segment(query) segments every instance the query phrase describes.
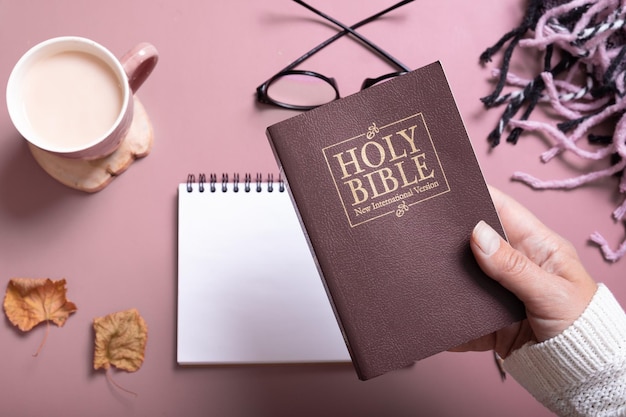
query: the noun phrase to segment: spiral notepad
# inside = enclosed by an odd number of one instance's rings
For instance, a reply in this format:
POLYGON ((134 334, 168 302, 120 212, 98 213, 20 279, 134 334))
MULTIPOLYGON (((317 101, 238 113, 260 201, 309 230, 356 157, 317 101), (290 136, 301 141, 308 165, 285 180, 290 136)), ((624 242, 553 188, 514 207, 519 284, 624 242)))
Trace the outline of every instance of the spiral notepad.
POLYGON ((233 177, 201 174, 197 179, 192 175, 178 187, 178 298, 177 359, 179 364, 232 364, 320 362, 349 361, 349 355, 293 206, 282 182, 247 174, 241 178, 236 173, 233 177))

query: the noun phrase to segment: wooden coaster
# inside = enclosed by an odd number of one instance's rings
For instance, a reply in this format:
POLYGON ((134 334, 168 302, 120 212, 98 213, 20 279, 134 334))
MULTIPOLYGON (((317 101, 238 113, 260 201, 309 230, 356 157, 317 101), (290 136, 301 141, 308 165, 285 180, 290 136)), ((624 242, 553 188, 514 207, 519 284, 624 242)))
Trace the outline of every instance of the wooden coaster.
POLYGON ((119 148, 113 153, 106 157, 89 161, 64 158, 41 149, 33 145, 29 144, 30 151, 39 165, 51 176, 68 187, 90 193, 99 191, 106 187, 113 179, 121 174, 137 159, 147 156, 152 148, 153 140, 153 129, 147 113, 138 98, 134 95, 134 111, 133 120, 128 133, 119 148))

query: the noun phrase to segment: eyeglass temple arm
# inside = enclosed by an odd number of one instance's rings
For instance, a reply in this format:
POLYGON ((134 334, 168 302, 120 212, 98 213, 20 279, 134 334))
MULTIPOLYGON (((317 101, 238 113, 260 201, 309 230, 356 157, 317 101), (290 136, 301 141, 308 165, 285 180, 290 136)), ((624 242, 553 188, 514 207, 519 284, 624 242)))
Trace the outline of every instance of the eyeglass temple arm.
MULTIPOLYGON (((361 26, 360 22, 350 27, 349 27, 333 18, 316 9, 300 0, 294 0, 294 1, 327 20, 342 28, 344 30, 336 35, 331 39, 342 36, 348 32, 357 38, 388 60, 404 71, 409 72, 409 68, 396 59, 376 45, 358 33, 354 29, 358 28, 357 25, 361 26)), ((389 11, 414 0, 406 0, 391 7, 389 11)), ((373 20, 373 17, 364 20, 363 22, 373 20)), ((311 54, 304 54, 307 56, 299 62, 309 57, 311 54)), ((377 17, 381 15, 381 11, 377 17)))
MULTIPOLYGON (((289 71, 319 51, 343 36, 351 32, 344 29, 325 41, 321 43, 291 63, 279 72, 289 71)), ((350 29, 355 30, 364 25, 376 19, 393 10, 413 1, 415 0, 404 0, 399 2, 351 26, 350 29)))

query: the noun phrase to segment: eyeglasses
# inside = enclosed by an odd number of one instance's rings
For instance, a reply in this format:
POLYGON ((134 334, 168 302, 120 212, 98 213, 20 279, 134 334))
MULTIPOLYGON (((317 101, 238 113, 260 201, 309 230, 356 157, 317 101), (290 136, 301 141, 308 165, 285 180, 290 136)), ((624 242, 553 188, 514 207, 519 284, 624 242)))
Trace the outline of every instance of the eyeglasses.
POLYGON ((293 69, 298 65, 325 47, 346 34, 351 34, 383 58, 401 70, 375 78, 368 78, 362 83, 361 90, 389 79, 410 72, 409 68, 354 30, 389 12, 415 0, 404 0, 365 19, 349 27, 300 0, 293 0, 318 15, 344 29, 300 57, 258 87, 256 91, 257 100, 261 103, 269 104, 292 110, 309 110, 340 98, 339 91, 335 80, 313 71, 293 69))

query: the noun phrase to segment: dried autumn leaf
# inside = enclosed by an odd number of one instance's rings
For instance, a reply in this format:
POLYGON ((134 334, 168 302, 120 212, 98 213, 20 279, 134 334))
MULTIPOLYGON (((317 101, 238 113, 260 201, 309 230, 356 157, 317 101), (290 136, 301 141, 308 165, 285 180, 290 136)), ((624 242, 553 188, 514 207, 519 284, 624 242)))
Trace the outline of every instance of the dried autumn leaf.
POLYGON ((45 336, 35 356, 41 351, 47 337, 50 320, 60 327, 64 325, 70 314, 75 312, 77 308, 75 304, 66 299, 66 280, 64 279, 54 281, 48 278, 13 278, 8 283, 3 305, 5 313, 10 322, 23 331, 28 331, 40 323, 45 321, 48 325, 45 336))
POLYGON ((136 396, 137 394, 122 387, 113 380, 110 374, 111 366, 130 372, 137 371, 143 363, 147 338, 147 326, 144 320, 136 309, 129 309, 92 320, 95 333, 94 368, 97 370, 103 368, 106 372, 107 379, 114 385, 120 389, 136 396))
POLYGON ((144 320, 136 309, 131 309, 111 314, 93 320, 95 335, 94 368, 108 370, 111 366, 130 372, 137 371, 143 363, 147 338, 147 326, 144 320))

